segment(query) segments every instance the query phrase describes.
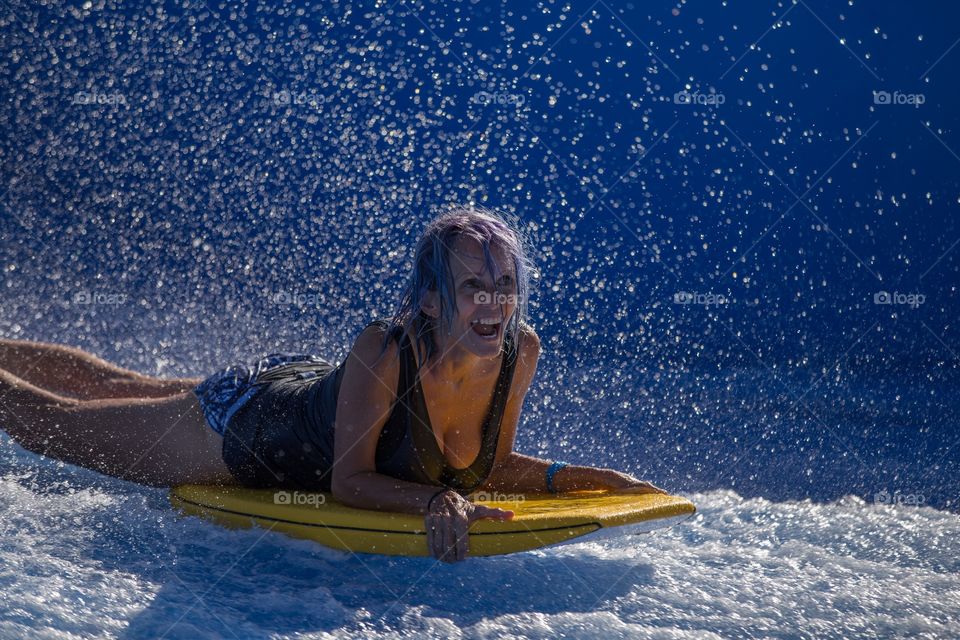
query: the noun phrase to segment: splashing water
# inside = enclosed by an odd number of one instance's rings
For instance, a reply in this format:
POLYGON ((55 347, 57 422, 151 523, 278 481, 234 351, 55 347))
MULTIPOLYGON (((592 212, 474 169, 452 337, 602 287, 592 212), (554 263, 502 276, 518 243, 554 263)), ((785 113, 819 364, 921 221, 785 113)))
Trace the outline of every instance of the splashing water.
POLYGON ((545 348, 516 439, 522 453, 626 470, 695 500, 698 516, 665 532, 446 566, 428 560, 351 556, 258 530, 235 532, 173 514, 162 493, 33 456, 0 438, 0 637, 392 637, 404 635, 555 637, 850 637, 958 635, 957 498, 960 488, 957 298, 958 110, 955 10, 906 13, 899 4, 809 1, 756 7, 723 2, 666 4, 320 3, 53 3, 5 7, 1 13, 0 235, 3 239, 0 336, 68 343, 153 376, 196 376, 273 351, 314 352, 339 362, 365 322, 393 311, 421 224, 446 203, 479 203, 518 215, 540 267, 530 313, 545 348))

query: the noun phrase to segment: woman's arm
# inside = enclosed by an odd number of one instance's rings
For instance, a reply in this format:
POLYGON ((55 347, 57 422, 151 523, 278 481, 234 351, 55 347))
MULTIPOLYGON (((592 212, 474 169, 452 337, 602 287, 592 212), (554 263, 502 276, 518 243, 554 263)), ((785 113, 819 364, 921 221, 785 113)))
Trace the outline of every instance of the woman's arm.
MULTIPOLYGON (((540 459, 515 452, 511 452, 501 465, 495 468, 478 492, 523 493, 545 493, 549 491, 546 485, 546 472, 552 461, 540 459)), ((570 465, 556 472, 553 479, 553 487, 559 491, 569 490, 567 483, 571 475, 577 476, 577 468, 570 465)))
POLYGON ((373 472, 361 472, 349 477, 349 485, 338 484, 335 494, 335 499, 343 504, 354 508, 407 513, 417 515, 425 515, 430 499, 444 488, 400 480, 386 475, 373 472))
MULTIPOLYGON (((649 493, 667 493, 661 489, 627 474, 610 469, 575 465, 567 465, 554 473, 552 485, 557 493, 592 490, 602 490, 614 492, 649 493)), ((546 472, 553 462, 513 452, 490 476, 478 492, 521 493, 547 493, 546 472)))

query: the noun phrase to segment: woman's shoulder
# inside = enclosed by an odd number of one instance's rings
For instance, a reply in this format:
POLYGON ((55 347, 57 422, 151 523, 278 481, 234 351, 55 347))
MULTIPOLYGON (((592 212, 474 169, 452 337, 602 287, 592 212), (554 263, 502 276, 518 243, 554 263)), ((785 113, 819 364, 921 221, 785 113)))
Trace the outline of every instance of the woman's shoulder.
POLYGON ((533 326, 521 320, 518 325, 518 350, 529 354, 533 349, 539 355, 540 345, 540 339, 533 326))
POLYGON ((539 339, 535 330, 533 326, 524 320, 520 320, 518 323, 518 330, 521 335, 524 335, 533 339, 539 339))
POLYGON ((384 340, 391 330, 389 320, 377 319, 367 324, 356 339, 351 351, 352 355, 369 368, 375 369, 381 373, 391 372, 396 367, 399 347, 397 340, 384 340))
POLYGON ((540 339, 532 325, 522 321, 518 323, 517 336, 507 353, 508 362, 514 363, 517 367, 527 371, 535 370, 537 361, 541 353, 540 344, 540 339))
POLYGON ((390 329, 397 330, 402 329, 401 324, 395 323, 394 319, 390 317, 379 317, 368 322, 364 327, 364 329, 373 326, 385 329, 390 329))

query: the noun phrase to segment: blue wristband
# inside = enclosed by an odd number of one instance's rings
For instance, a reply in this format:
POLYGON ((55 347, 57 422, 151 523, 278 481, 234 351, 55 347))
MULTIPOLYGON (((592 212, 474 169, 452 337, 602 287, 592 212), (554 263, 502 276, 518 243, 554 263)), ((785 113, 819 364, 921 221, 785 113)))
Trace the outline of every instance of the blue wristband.
POLYGON ((568 466, 568 463, 559 461, 554 461, 546 471, 546 485, 548 490, 552 493, 558 493, 553 486, 553 479, 556 472, 565 467, 568 466))

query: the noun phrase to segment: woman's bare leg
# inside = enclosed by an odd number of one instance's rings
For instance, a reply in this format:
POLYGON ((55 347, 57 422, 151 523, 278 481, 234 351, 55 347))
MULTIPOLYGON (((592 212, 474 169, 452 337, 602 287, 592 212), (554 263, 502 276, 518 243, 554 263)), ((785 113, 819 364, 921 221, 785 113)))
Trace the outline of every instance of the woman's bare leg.
POLYGON ((222 438, 207 425, 195 394, 187 392, 165 398, 80 400, 59 396, 37 387, 4 370, 0 370, 0 425, 25 449, 113 476, 153 486, 173 486, 179 484, 237 484, 221 458, 222 438))
POLYGON ((64 345, 40 342, 0 339, 0 368, 42 389, 51 391, 58 395, 87 400, 110 398, 157 398, 180 394, 191 389, 201 382, 202 378, 161 379, 143 375, 117 366, 81 349, 64 345))

